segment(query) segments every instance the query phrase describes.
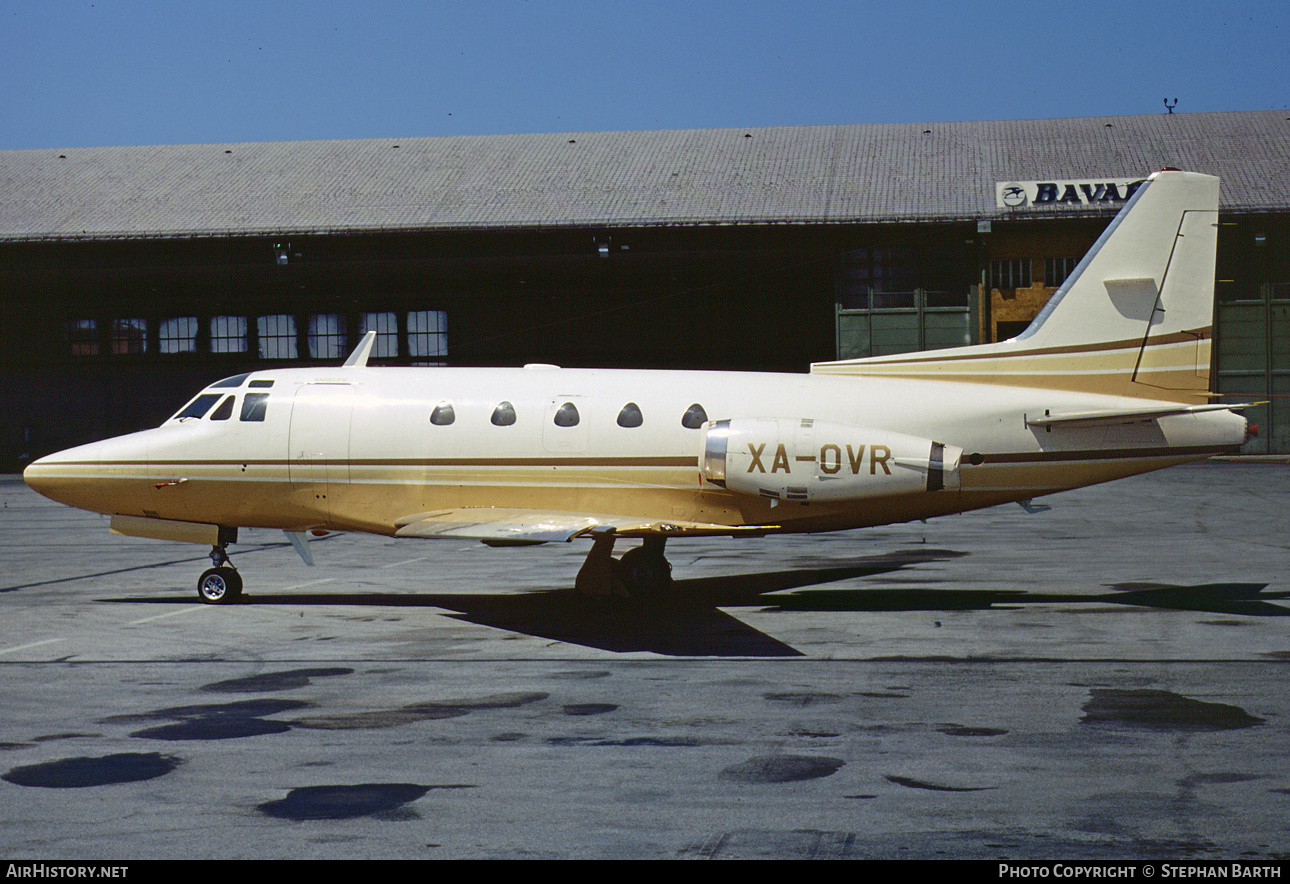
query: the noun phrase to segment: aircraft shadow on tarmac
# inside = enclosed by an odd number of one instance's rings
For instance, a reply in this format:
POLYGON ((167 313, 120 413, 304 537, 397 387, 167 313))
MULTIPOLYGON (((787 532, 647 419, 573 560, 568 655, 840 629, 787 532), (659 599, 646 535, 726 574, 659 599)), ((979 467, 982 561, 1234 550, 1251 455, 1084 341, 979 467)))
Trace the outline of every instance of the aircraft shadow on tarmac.
MULTIPOLYGON (((721 609, 735 607, 756 607, 775 612, 853 611, 858 612, 980 610, 1038 604, 1089 605, 1125 605, 1247 616, 1289 616, 1290 608, 1272 602, 1290 597, 1288 592, 1265 592, 1266 583, 1215 583, 1190 586, 1136 583, 1112 584, 1102 593, 1048 593, 1019 590, 966 590, 931 588, 864 588, 806 589, 820 584, 899 571, 910 566, 948 560, 968 554, 956 551, 929 549, 864 557, 843 565, 770 572, 675 580, 669 593, 651 600, 588 597, 568 588, 518 593, 378 593, 364 592, 294 593, 248 593, 243 605, 340 605, 437 608, 452 611, 458 619, 512 632, 616 652, 645 651, 676 656, 802 657, 798 650, 746 624, 721 609)), ((138 598, 113 600, 138 602, 138 598)))
POLYGON ((256 593, 245 598, 248 604, 342 604, 434 607, 453 611, 458 619, 518 633, 617 652, 645 651, 674 656, 704 656, 779 657, 802 656, 801 652, 724 612, 720 608, 774 605, 778 597, 770 593, 902 570, 908 566, 960 557, 966 553, 943 550, 923 550, 865 557, 844 565, 748 574, 674 580, 668 593, 649 599, 586 596, 570 588, 507 594, 419 593, 415 595, 374 593, 330 593, 313 595, 256 593))

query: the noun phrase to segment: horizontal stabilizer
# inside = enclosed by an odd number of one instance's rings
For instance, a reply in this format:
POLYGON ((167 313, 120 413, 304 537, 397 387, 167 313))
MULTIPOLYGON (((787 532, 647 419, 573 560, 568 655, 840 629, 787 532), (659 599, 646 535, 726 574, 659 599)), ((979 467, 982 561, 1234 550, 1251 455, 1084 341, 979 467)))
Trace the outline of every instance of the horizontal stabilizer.
POLYGON ((671 536, 704 536, 761 534, 777 526, 732 526, 707 523, 642 520, 634 517, 525 509, 480 507, 455 509, 411 515, 397 520, 395 536, 437 539, 476 539, 493 544, 524 544, 571 540, 600 526, 613 526, 620 537, 671 536))
POLYGON ((1120 410, 1104 410, 1037 416, 1025 416, 1026 425, 1032 427, 1077 426, 1088 427, 1135 423, 1147 421, 1169 416, 1228 410, 1235 411, 1254 406, 1260 403, 1244 403, 1240 404, 1208 404, 1189 406, 1179 405, 1120 410))

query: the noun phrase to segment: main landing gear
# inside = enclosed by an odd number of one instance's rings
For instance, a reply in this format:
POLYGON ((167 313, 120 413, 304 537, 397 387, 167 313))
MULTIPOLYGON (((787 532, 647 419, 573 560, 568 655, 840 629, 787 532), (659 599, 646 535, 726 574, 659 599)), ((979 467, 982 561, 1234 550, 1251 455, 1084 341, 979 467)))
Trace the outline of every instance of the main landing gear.
POLYGON ((584 595, 605 597, 622 596, 640 600, 658 600, 672 587, 671 566, 664 555, 665 536, 647 536, 641 546, 628 551, 618 559, 611 557, 615 538, 615 529, 609 525, 592 529, 593 546, 577 576, 575 583, 576 590, 584 595))
POLYGON ((213 567, 203 572, 198 582, 197 593, 200 600, 208 604, 234 604, 241 596, 243 584, 240 574, 232 564, 227 554, 227 543, 221 543, 213 546, 210 555, 213 567))

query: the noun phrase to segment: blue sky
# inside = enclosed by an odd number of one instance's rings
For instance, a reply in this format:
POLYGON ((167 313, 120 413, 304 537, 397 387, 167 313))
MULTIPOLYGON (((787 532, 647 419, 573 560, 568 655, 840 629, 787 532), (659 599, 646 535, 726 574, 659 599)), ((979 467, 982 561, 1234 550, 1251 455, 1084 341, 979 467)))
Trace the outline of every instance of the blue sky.
POLYGON ((0 149, 446 135, 1034 118, 1164 113, 1163 98, 1178 99, 1178 112, 1290 108, 1290 2, 1284 0, 1065 2, 805 2, 506 0, 446 2, 218 0, 0 0, 0 149))

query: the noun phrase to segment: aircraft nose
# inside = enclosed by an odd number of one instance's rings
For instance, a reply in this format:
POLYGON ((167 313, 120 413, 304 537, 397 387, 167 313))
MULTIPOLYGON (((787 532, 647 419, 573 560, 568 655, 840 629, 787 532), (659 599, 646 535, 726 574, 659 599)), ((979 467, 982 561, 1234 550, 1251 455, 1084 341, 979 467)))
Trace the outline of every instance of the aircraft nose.
POLYGON ((72 506, 97 512, 111 512, 115 510, 114 498, 120 484, 132 467, 147 466, 147 444, 135 434, 71 448, 42 457, 29 464, 23 473, 23 479, 30 488, 48 498, 72 506))
POLYGON ((51 454, 33 461, 23 472, 23 479, 30 488, 44 496, 64 504, 81 507, 85 492, 92 483, 92 477, 88 475, 84 456, 92 446, 82 446, 51 454))

